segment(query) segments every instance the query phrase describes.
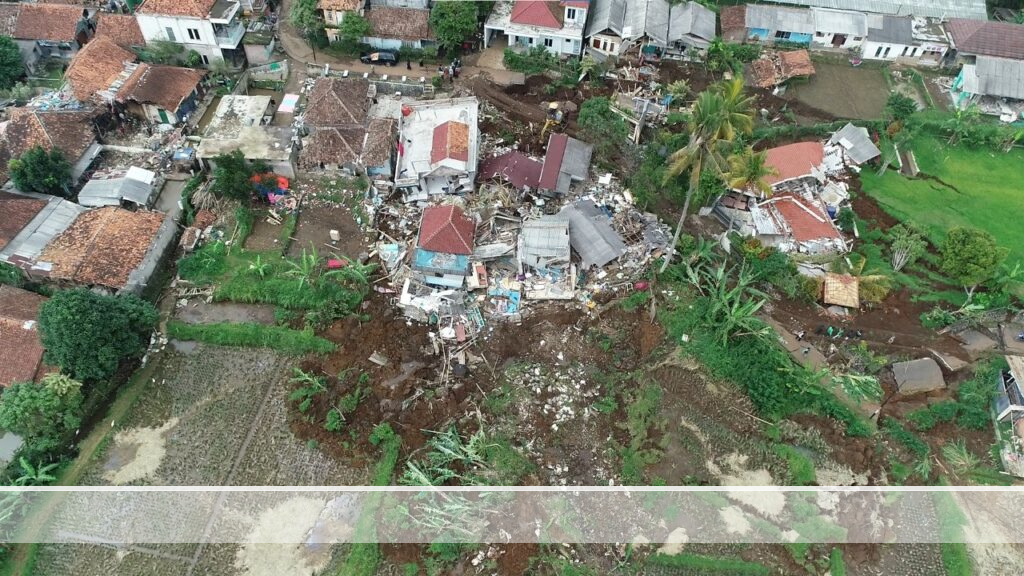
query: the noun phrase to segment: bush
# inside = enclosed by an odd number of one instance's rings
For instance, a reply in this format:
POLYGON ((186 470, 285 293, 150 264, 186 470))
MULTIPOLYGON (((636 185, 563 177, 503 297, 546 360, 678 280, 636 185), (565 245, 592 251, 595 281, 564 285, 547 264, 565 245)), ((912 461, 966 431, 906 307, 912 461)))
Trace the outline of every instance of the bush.
POLYGON ((915 435, 902 427, 897 421, 892 418, 886 418, 882 423, 882 427, 891 439, 902 445, 915 455, 921 457, 928 455, 929 451, 928 445, 915 435))
POLYGON ((158 313, 152 304, 132 296, 105 296, 85 289, 59 291, 40 306, 38 319, 40 336, 45 351, 44 360, 49 364, 59 366, 62 371, 83 382, 105 379, 113 375, 122 360, 141 355, 147 347, 150 335, 157 323, 158 313))
POLYGON ((926 328, 936 330, 943 328, 952 324, 956 321, 956 316, 951 312, 936 306, 931 310, 920 315, 920 323, 926 328))
POLYGON ((67 198, 71 197, 71 167, 61 151, 55 147, 49 150, 36 146, 26 151, 18 158, 10 160, 8 164, 11 179, 19 190, 59 196, 67 198))
POLYGON ((956 424, 961 427, 974 430, 985 430, 992 425, 990 413, 990 404, 995 392, 995 381, 999 367, 994 361, 978 367, 973 377, 961 383, 956 393, 957 407, 956 424))
POLYGON ((622 153, 626 145, 629 132, 626 122, 620 115, 612 110, 610 100, 606 97, 598 97, 585 100, 580 108, 577 121, 580 131, 586 141, 593 143, 594 147, 594 155, 599 163, 609 163, 622 153))
POLYGON ((254 214, 251 208, 245 205, 237 207, 234 211, 234 216, 237 226, 237 236, 234 243, 238 245, 243 245, 248 236, 250 235, 253 229, 255 218, 254 214))
POLYGON ((309 353, 325 354, 335 350, 335 345, 329 341, 315 336, 311 330, 298 330, 252 323, 229 323, 189 324, 172 320, 167 323, 167 333, 170 338, 199 341, 217 345, 270 348, 278 352, 295 355, 301 355, 309 353))
POLYGON ((80 383, 60 374, 49 374, 38 384, 33 382, 15 383, 3 390, 0 400, 0 427, 21 437, 24 441, 26 451, 35 457, 57 451, 64 447, 71 436, 81 423, 83 398, 80 383))
POLYGON ((560 65, 557 57, 542 46, 535 46, 523 52, 517 52, 508 48, 504 49, 503 59, 503 63, 506 68, 513 71, 526 74, 527 76, 541 74, 551 69, 557 69, 560 65))

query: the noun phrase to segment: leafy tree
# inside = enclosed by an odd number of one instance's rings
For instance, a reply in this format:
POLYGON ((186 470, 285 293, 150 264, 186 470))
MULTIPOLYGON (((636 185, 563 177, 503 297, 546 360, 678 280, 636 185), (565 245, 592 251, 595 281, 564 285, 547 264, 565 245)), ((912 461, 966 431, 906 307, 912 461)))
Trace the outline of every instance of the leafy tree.
POLYGON ((368 20, 358 13, 350 11, 345 13, 341 23, 338 28, 339 37, 345 42, 356 43, 369 34, 371 30, 371 26, 368 20))
POLYGON ((249 199, 253 188, 250 181, 253 171, 246 161, 241 150, 234 150, 228 153, 215 156, 212 160, 214 167, 212 171, 213 180, 209 188, 217 197, 241 200, 249 199))
POLYGON ((10 160, 8 166, 11 178, 17 188, 23 191, 28 191, 65 197, 70 197, 71 172, 70 165, 61 151, 55 148, 48 151, 40 146, 36 146, 26 151, 18 158, 10 160))
POLYGON ((913 114, 917 111, 917 103, 911 98, 898 92, 894 92, 889 95, 885 105, 885 113, 887 118, 892 121, 902 123, 913 114))
POLYGON ((28 449, 36 454, 56 451, 72 432, 78 428, 81 422, 82 400, 81 383, 56 375, 48 375, 39 383, 16 383, 5 389, 0 397, 0 426, 23 438, 28 449))
POLYGON ((734 189, 744 191, 750 190, 758 192, 765 198, 770 197, 772 193, 771 185, 767 182, 766 178, 777 175, 777 170, 766 163, 766 152, 754 152, 752 147, 748 146, 740 153, 731 155, 728 159, 729 170, 722 175, 728 187, 734 189))
POLYGON ((585 100, 579 110, 577 121, 580 130, 587 141, 593 143, 595 155, 603 162, 610 162, 613 156, 625 146, 625 142, 629 132, 624 119, 611 109, 610 100, 606 97, 598 97, 585 100))
POLYGON ((117 369, 121 360, 139 355, 146 349, 149 337, 158 320, 158 313, 152 304, 132 296, 106 296, 84 289, 60 291, 40 306, 38 321, 41 339, 45 352, 45 361, 60 367, 62 371, 82 381, 98 380, 110 377, 117 369))
POLYGON ((430 14, 430 27, 433 31, 439 45, 446 50, 455 49, 478 30, 478 12, 479 8, 476 2, 470 2, 450 0, 443 0, 435 3, 430 14))
POLYGON ((311 46, 318 47, 326 46, 327 42, 324 30, 324 23, 316 7, 317 0, 294 0, 289 8, 288 21, 307 41, 311 46))
POLYGON ((673 257, 694 193, 699 189, 702 174, 706 169, 717 175, 723 174, 725 161, 722 156, 720 143, 732 141, 738 133, 749 134, 754 126, 751 111, 754 98, 743 95, 743 78, 723 82, 701 93, 698 97, 689 121, 689 141, 686 146, 676 151, 669 157, 665 180, 677 177, 683 173, 689 171, 689 187, 672 242, 673 249, 664 259, 661 271, 665 270, 673 257))
POLYGON ((185 66, 191 68, 198 68, 202 66, 202 58, 200 54, 195 50, 188 50, 185 60, 185 66))
POLYGON ((988 232, 974 228, 958 227, 949 231, 941 247, 941 271, 954 279, 965 288, 969 301, 978 285, 994 276, 1007 253, 1005 249, 998 247, 994 238, 988 232))
POLYGON ((9 89, 13 87, 18 79, 25 75, 25 67, 22 61, 20 50, 14 41, 9 36, 0 36, 0 89, 9 89))
POLYGON ((965 108, 957 108, 943 125, 943 128, 951 134, 947 142, 951 145, 956 144, 970 135, 972 127, 977 121, 980 115, 980 112, 975 104, 971 104, 965 108))
POLYGON ((181 44, 166 39, 154 40, 147 42, 145 48, 138 49, 136 52, 140 60, 154 64, 172 65, 178 63, 184 48, 181 44))
POLYGON ((926 243, 921 233, 909 225, 900 223, 890 229, 891 264, 894 272, 898 272, 924 254, 926 247, 926 243))

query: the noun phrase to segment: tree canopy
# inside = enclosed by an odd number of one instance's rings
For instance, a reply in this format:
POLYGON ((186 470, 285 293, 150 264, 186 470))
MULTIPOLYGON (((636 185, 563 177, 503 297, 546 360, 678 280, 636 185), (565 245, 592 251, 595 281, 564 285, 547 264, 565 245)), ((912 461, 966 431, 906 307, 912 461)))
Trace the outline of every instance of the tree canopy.
POLYGON ((28 450, 35 453, 45 453, 57 450, 70 434, 79 427, 81 420, 82 402, 81 383, 59 374, 49 374, 39 383, 16 383, 5 389, 0 397, 0 427, 22 437, 28 450))
POLYGON ((132 296, 106 296, 84 289, 59 291, 40 306, 38 320, 41 341, 45 349, 44 360, 81 381, 101 380, 114 374, 123 359, 140 355, 146 348, 150 334, 157 324, 158 314, 152 304, 132 296))
POLYGON ((11 179, 19 190, 68 197, 70 196, 71 172, 70 165, 61 151, 55 148, 48 151, 40 146, 36 146, 26 151, 18 158, 10 160, 8 165, 11 179))
POLYGON ((596 159, 605 163, 612 161, 616 153, 625 145, 629 132, 624 119, 610 108, 610 100, 606 97, 596 97, 584 101, 579 110, 577 122, 585 140, 593 144, 596 159))
POLYGON ((479 8, 476 2, 468 2, 448 0, 436 2, 431 11, 429 24, 434 33, 438 43, 441 47, 447 50, 456 48, 477 32, 479 8))
POLYGON ((338 29, 338 34, 343 41, 354 43, 359 41, 370 33, 371 29, 371 25, 367 19, 361 15, 355 12, 346 12, 338 29))
POLYGON ((894 92, 889 95, 885 105, 885 113, 888 118, 895 122, 903 122, 917 111, 917 103, 911 98, 898 92, 894 92))
POLYGON ((987 232, 975 228, 957 227, 949 231, 941 247, 942 260, 941 271, 951 277, 967 289, 969 297, 977 285, 993 277, 1006 255, 1006 250, 997 246, 995 239, 987 232))
POLYGON ((209 189, 218 197, 243 200, 247 200, 252 192, 252 185, 250 181, 253 171, 245 159, 243 153, 239 150, 234 150, 228 153, 219 155, 211 159, 214 166, 212 173, 213 180, 209 189))
POLYGON ((294 0, 289 8, 288 15, 288 23, 296 29, 311 45, 322 46, 326 44, 326 38, 323 31, 324 23, 317 9, 317 0, 294 0))
POLYGON ((20 51, 14 41, 9 36, 0 36, 0 89, 7 90, 13 87, 18 79, 25 75, 25 67, 21 57, 20 51))

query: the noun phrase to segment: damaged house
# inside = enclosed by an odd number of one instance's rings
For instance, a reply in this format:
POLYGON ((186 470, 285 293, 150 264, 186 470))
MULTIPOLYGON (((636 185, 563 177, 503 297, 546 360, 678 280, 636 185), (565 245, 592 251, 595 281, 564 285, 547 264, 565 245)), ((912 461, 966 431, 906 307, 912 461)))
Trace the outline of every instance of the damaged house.
POLYGON ((360 160, 367 132, 367 121, 370 104, 370 94, 375 90, 365 78, 318 78, 307 98, 307 105, 302 118, 309 135, 303 139, 302 151, 299 156, 299 164, 303 169, 332 171, 345 170, 355 173, 360 171, 360 160))
POLYGON ((403 107, 399 128, 398 154, 394 181, 396 189, 403 193, 405 201, 425 201, 432 195, 469 193, 473 191, 477 168, 477 158, 480 135, 477 123, 479 102, 473 97, 411 103, 403 107))
POLYGON ((556 216, 568 222, 570 245, 580 258, 582 271, 594 267, 602 268, 625 253, 626 249, 625 242, 612 226, 610 216, 592 200, 580 200, 570 204, 566 204, 556 216))
POLYGON ((63 63, 72 59, 79 49, 87 44, 95 32, 95 23, 90 14, 90 10, 80 5, 69 4, 19 3, 14 26, 11 36, 19 48, 24 63, 30 73, 35 73, 51 62, 63 63))
POLYGON ((126 80, 117 92, 117 100, 127 108, 128 112, 153 124, 167 124, 176 125, 185 121, 196 109, 202 97, 203 92, 201 84, 206 75, 206 71, 187 68, 141 63, 134 67, 126 80))
POLYGON ((975 103, 981 112, 1000 116, 1003 121, 1013 121, 1021 118, 1024 113, 1024 25, 1001 22, 987 22, 972 20, 953 19, 946 25, 958 62, 964 64, 950 87, 954 104, 963 109, 975 103))
POLYGON ((680 55, 690 48, 705 49, 715 37, 716 19, 715 13, 697 2, 676 3, 665 0, 594 0, 586 34, 588 50, 604 55, 619 56, 638 46, 644 54, 660 51, 670 55, 680 55))
POLYGON ((536 161, 516 149, 486 160, 481 165, 479 179, 500 179, 510 183, 516 188, 534 190, 544 195, 561 197, 569 193, 573 183, 586 180, 588 174, 593 151, 592 145, 563 134, 552 134, 549 139, 545 156, 543 161, 536 161))
POLYGON ((525 296, 529 299, 573 299, 576 280, 576 267, 571 261, 569 221, 551 216, 547 216, 525 222, 520 232, 518 240, 518 255, 519 275, 524 278, 522 285, 525 296))
POLYGON ((290 179, 295 177, 295 166, 296 152, 294 133, 290 126, 276 126, 266 125, 266 120, 273 116, 270 96, 223 96, 202 137, 196 155, 205 167, 212 169, 212 158, 239 149, 247 161, 262 161, 269 165, 272 171, 290 179))
POLYGON ((416 250, 414 251, 412 269, 422 275, 423 282, 430 285, 452 288, 461 288, 470 273, 470 257, 473 253, 476 225, 456 206, 447 205, 443 206, 429 206, 423 210, 416 250))

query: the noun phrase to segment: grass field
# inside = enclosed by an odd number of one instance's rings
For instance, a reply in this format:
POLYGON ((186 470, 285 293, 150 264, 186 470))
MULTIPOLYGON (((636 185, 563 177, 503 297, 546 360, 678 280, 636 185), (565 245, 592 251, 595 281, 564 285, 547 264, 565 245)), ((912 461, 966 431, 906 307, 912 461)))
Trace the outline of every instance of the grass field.
POLYGON ((931 241, 939 245, 948 229, 958 226, 970 226, 986 230, 995 237, 1000 246, 1010 249, 1008 261, 1024 260, 1024 231, 1019 216, 1024 207, 1024 151, 1016 150, 1007 154, 984 149, 948 146, 944 141, 931 136, 918 136, 912 144, 922 174, 916 179, 905 178, 892 169, 880 177, 873 171, 866 170, 860 174, 864 191, 877 200, 884 210, 900 220, 911 221, 923 228, 931 241))

